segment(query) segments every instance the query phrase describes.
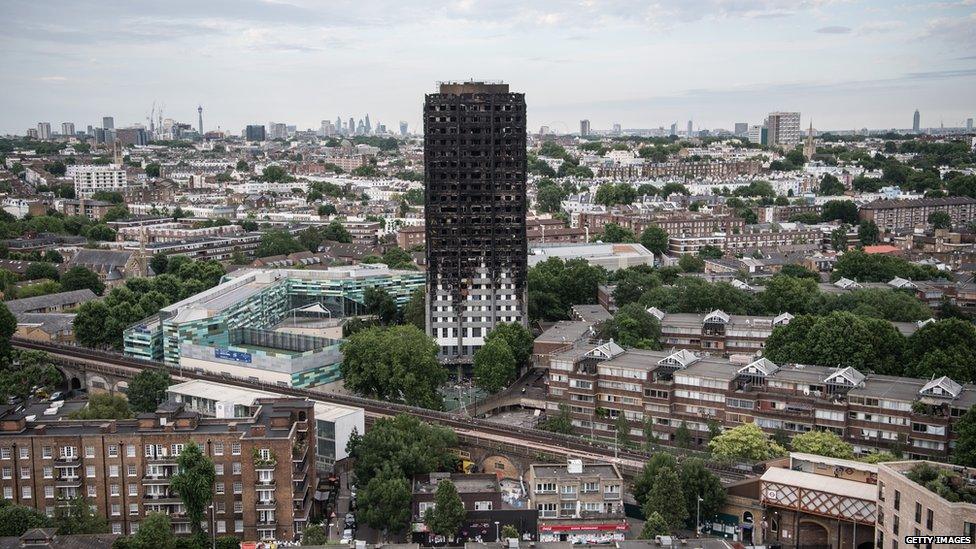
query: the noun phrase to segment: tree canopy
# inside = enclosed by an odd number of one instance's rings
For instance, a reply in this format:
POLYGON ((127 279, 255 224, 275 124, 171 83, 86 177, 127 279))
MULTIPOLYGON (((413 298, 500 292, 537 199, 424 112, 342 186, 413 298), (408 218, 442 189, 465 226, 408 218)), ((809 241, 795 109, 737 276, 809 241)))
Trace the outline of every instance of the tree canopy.
POLYGON ((709 447, 713 454, 719 457, 756 460, 760 461, 782 456, 786 454, 786 450, 767 436, 760 427, 753 423, 747 423, 740 426, 726 430, 721 434, 709 441, 709 447))

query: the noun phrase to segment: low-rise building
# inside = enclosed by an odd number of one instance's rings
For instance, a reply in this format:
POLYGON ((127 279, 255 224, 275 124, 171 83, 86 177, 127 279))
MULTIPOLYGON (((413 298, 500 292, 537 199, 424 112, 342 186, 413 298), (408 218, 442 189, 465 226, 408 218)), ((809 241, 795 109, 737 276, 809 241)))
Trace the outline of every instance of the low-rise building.
POLYGON ((581 460, 571 459, 565 464, 531 464, 525 480, 530 494, 530 506, 538 511, 539 542, 564 542, 594 544, 624 540, 628 530, 623 501, 624 482, 621 474, 615 464, 584 464, 581 460))
POLYGON ((932 213, 941 212, 948 214, 951 219, 953 226, 964 226, 969 223, 976 220, 976 198, 964 197, 941 197, 937 198, 877 200, 862 206, 859 211, 859 216, 862 221, 873 221, 883 231, 891 231, 901 229, 911 229, 929 226, 928 218, 932 213))

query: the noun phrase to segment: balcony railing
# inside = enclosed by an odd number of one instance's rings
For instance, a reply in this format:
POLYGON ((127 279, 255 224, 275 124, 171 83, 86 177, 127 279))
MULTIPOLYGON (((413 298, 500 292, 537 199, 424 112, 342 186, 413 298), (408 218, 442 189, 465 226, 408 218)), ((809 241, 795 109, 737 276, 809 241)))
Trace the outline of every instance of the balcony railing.
POLYGON ((264 509, 275 508, 277 504, 276 500, 272 499, 267 500, 258 500, 256 504, 256 509, 264 509))

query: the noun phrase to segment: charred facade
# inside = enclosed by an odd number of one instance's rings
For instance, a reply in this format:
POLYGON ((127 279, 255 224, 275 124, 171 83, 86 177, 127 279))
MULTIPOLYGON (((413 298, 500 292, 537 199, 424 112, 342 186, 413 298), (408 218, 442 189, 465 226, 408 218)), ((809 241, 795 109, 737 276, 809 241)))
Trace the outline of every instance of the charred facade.
POLYGON ((509 92, 508 84, 477 82, 441 83, 439 93, 427 94, 424 109, 424 131, 427 282, 427 331, 439 345, 441 358, 448 361, 469 362, 489 331, 498 323, 513 322, 526 323, 526 281, 527 259, 526 216, 526 107, 523 94, 509 92))

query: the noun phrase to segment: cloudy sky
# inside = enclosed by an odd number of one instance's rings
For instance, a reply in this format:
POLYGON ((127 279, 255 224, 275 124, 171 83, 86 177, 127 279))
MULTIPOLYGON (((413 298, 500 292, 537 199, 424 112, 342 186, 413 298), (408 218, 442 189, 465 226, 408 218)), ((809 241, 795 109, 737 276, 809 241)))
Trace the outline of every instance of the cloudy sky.
POLYGON ((286 122, 302 128, 317 127, 320 120, 364 116, 394 126, 402 119, 417 127, 424 93, 433 91, 436 81, 473 78, 505 80, 527 96, 530 128, 547 125, 558 131, 576 131, 580 118, 589 118, 594 128, 667 126, 693 119, 696 127, 730 127, 736 121, 756 122, 769 110, 798 110, 819 129, 910 127, 913 109, 921 109, 923 126, 958 125, 976 113, 976 0, 923 1, 919 0, 655 0, 444 0, 3 0, 0 4, 0 69, 3 75, 0 133, 23 133, 39 121, 73 121, 79 129, 114 114, 117 127, 144 121, 154 101, 164 106, 164 116, 195 123, 197 103, 204 106, 204 128, 239 132, 246 123, 286 122))

